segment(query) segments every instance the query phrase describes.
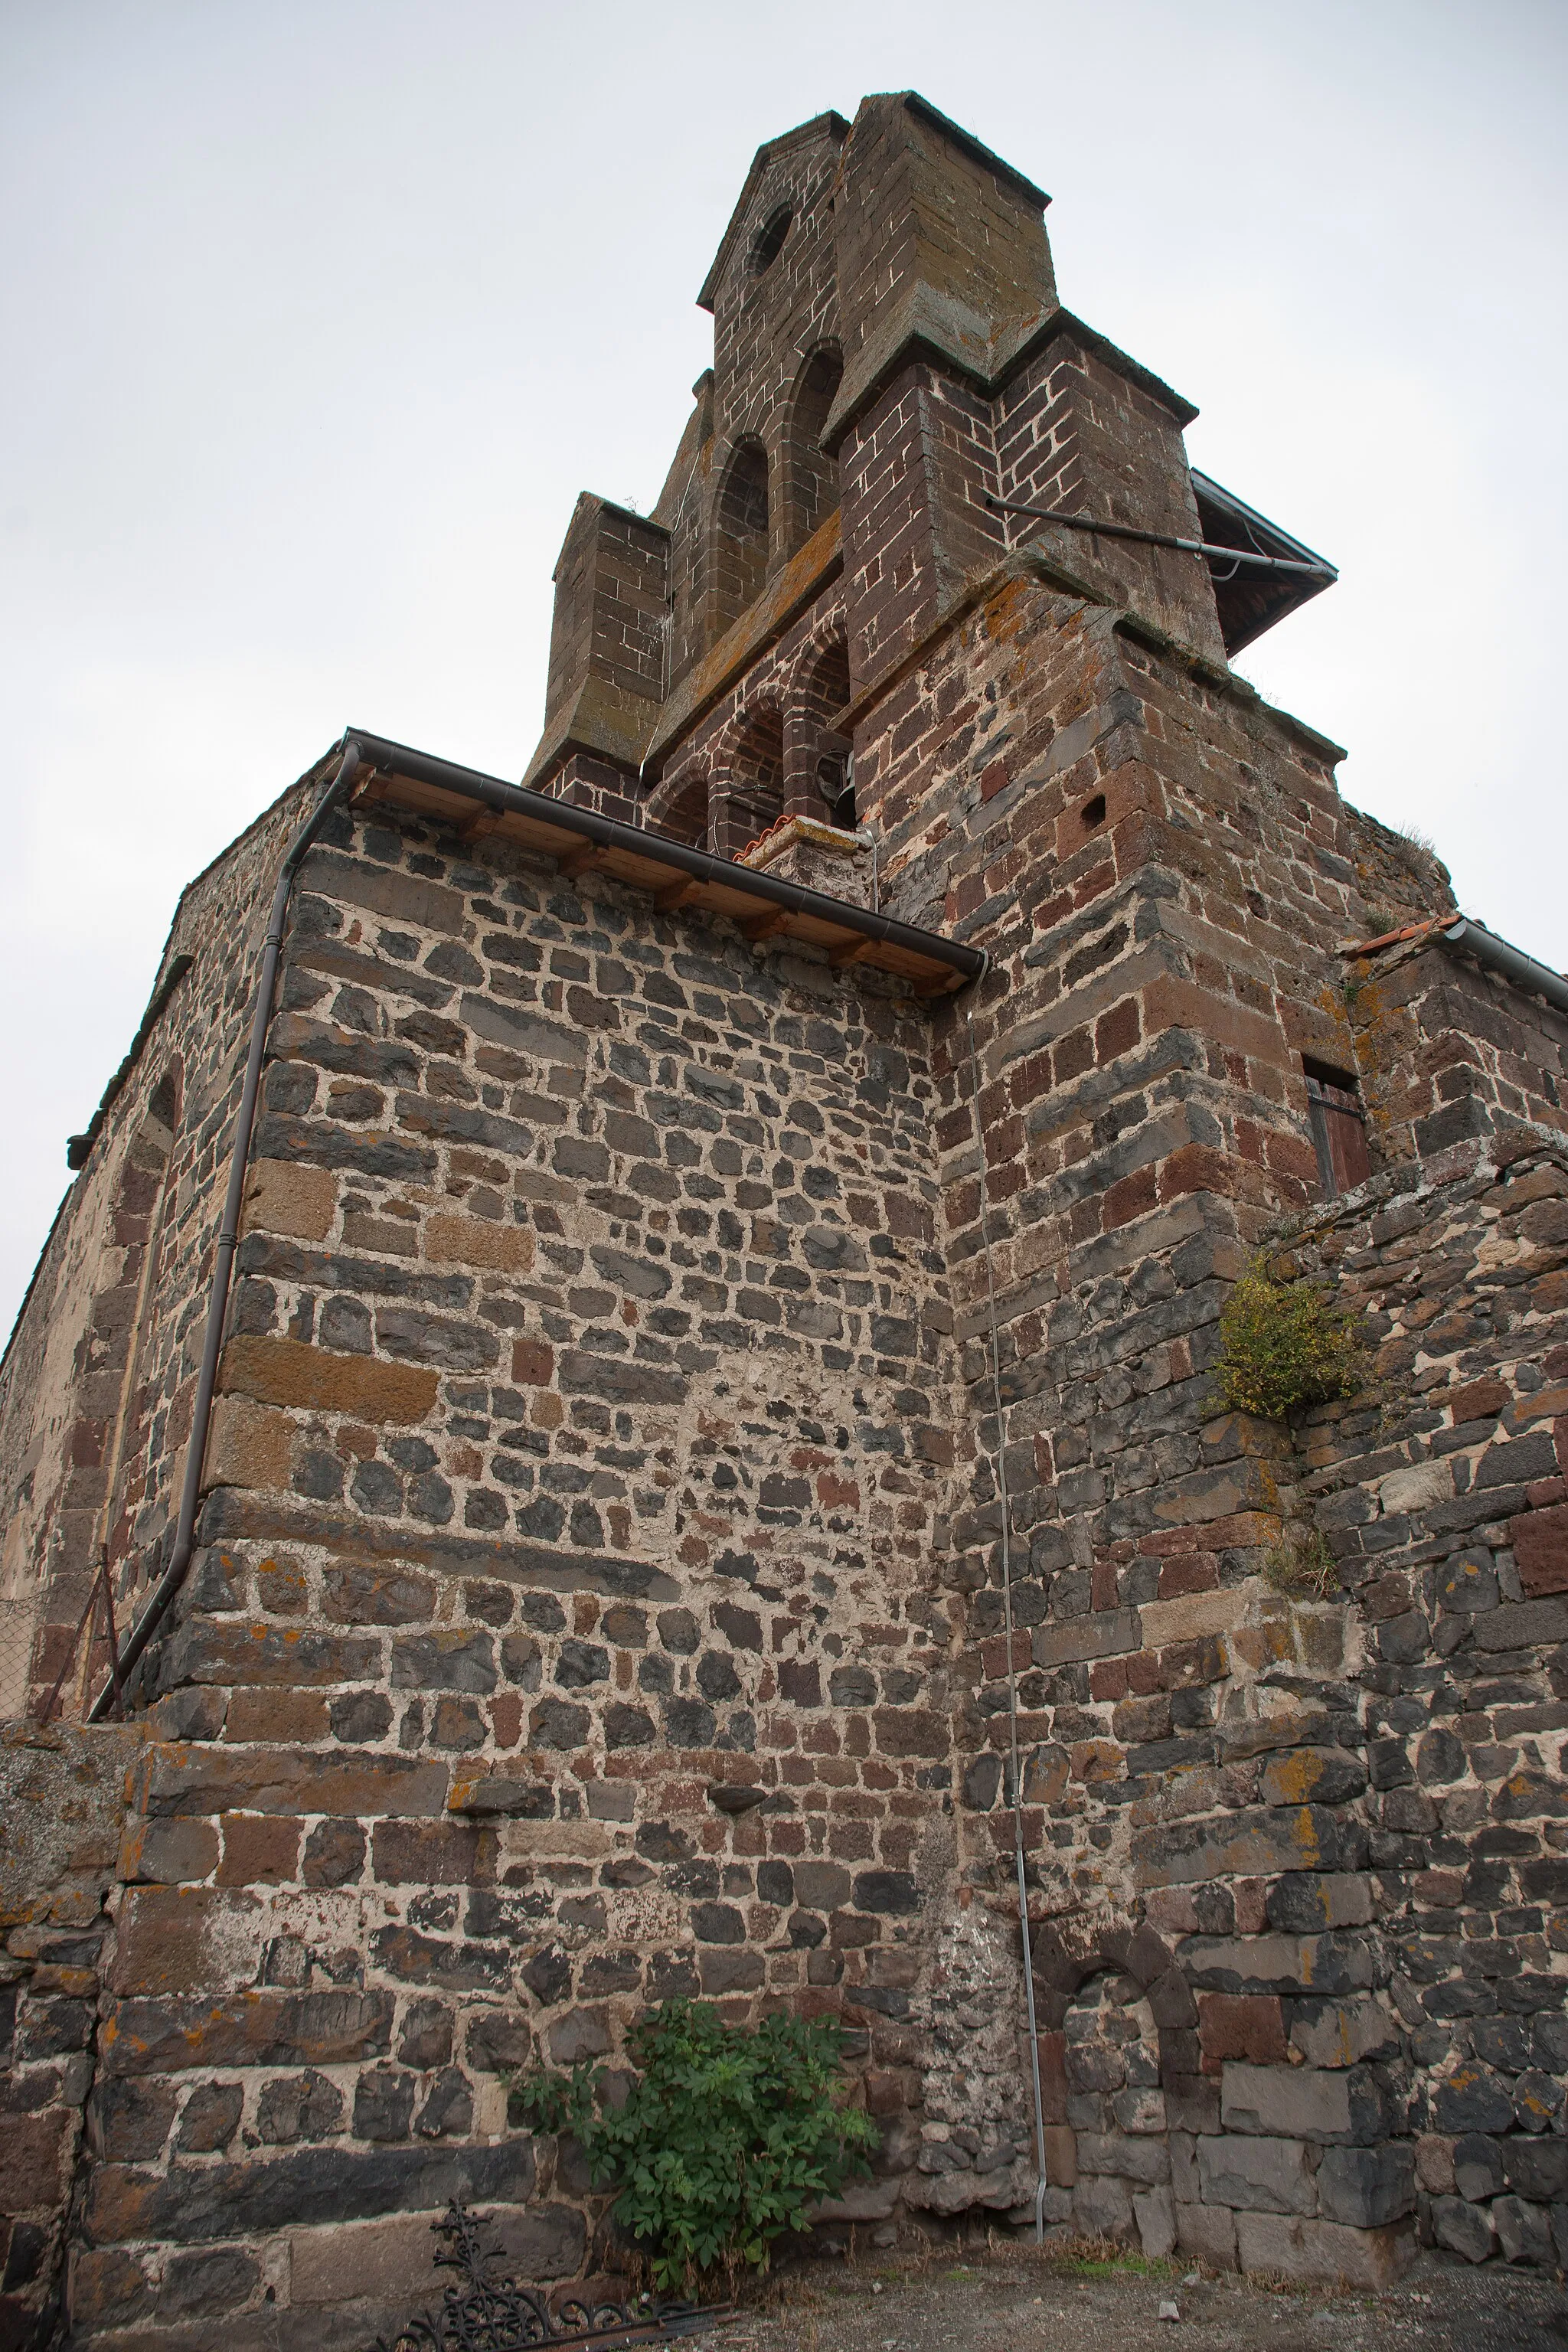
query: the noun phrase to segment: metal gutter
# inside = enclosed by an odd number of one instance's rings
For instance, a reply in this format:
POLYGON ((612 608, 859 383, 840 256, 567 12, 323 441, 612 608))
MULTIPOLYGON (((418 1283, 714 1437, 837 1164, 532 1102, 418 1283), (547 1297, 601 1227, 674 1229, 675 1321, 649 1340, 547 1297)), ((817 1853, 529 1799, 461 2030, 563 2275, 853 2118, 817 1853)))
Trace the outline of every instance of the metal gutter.
POLYGON ((1456 954, 1469 955, 1505 977, 1521 990, 1538 995, 1559 1012, 1568 1015, 1568 980, 1519 950, 1472 919, 1461 919, 1438 933, 1441 944, 1456 954))
POLYGON ((255 995, 248 1050, 232 1146, 227 1188, 216 1252, 204 1346, 186 1454, 181 1502, 171 1560, 118 1656, 116 1675, 89 1708, 87 1721, 100 1721, 119 1706, 120 1696, 184 1579, 195 1545, 195 1528, 255 1115, 289 901, 298 870, 329 814, 349 793, 364 761, 358 745, 347 739, 337 771, 289 845, 276 887, 255 995))

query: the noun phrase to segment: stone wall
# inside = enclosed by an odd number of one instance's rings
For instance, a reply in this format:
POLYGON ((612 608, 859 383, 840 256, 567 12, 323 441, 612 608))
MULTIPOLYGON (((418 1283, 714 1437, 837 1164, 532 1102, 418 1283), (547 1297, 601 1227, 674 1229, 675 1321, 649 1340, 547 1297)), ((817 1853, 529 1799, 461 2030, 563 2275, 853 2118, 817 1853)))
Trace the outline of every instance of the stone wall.
MULTIPOLYGON (((201 1558, 149 1670, 153 1738, 135 1785, 103 2039, 103 2111, 75 2287, 83 2325, 142 2314, 161 2344, 182 2342, 161 2281, 177 2247, 243 2311, 281 2302, 328 2223, 433 2209, 454 2189, 532 2212, 530 2260, 573 2271, 590 2258, 580 2200, 553 2200, 531 2141, 508 2126, 504 2073, 526 2062, 613 2054, 646 2000, 701 1991, 740 2015, 780 1997, 842 2011, 888 2129, 886 2205, 914 2148, 899 2118, 920 2095, 910 2025, 949 1842, 948 1617, 933 1591, 955 1445, 945 1278, 937 1251, 925 1014, 877 987, 672 922, 600 882, 590 896, 516 858, 374 822, 343 827, 303 870, 280 995, 211 1451, 201 1558)), ((387 2262, 405 2263, 425 2220, 384 2239, 387 2262)))
POLYGON ((59 2313, 69 2226, 82 2152, 82 2119, 98 2065, 104 1946, 113 1919, 126 1774, 140 1747, 140 1732, 121 1726, 90 1730, 54 1724, 7 1726, 0 1735, 0 1801, 6 1825, 0 1853, 0 2342, 16 2347, 51 2339, 59 2313))
POLYGON ((1302 1491, 1365 1626, 1364 1692, 1370 1879, 1416 2137, 1422 2215, 1439 2242, 1465 2254, 1568 2264, 1568 2138, 1565 2135, 1568 1797, 1563 1748, 1568 1723, 1568 1154, 1540 1131, 1516 1130, 1470 1150, 1468 1162, 1436 1184, 1389 1176, 1303 1234, 1291 1254, 1304 1275, 1329 1274, 1343 1297, 1365 1307, 1378 1344, 1372 1396, 1315 1415, 1301 1434, 1302 1491))
POLYGON ((102 1553, 107 1549, 121 1625, 128 1623, 167 1557, 204 1332, 203 1316, 268 902, 283 846, 303 813, 298 787, 272 807, 183 893, 162 961, 157 1013, 100 1123, 44 1253, 0 1370, 0 1496, 5 1514, 0 1665, 14 1712, 36 1713, 60 1675, 67 1713, 79 1713, 108 1678, 109 1655, 100 1612, 91 1652, 75 1638, 102 1553), (169 994, 163 988, 184 958, 190 965, 169 994))

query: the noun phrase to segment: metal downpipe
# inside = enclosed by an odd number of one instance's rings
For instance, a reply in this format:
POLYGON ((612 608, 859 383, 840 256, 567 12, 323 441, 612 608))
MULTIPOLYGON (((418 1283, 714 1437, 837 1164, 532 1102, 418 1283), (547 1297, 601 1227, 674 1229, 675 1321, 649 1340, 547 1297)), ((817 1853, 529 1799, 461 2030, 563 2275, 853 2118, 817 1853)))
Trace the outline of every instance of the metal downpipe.
MULTIPOLYGON (((216 1252, 206 1324, 174 1548, 169 1563, 119 1654, 119 1687, 122 1692, 184 1579, 193 1551, 205 1451, 265 1050, 289 902, 297 871, 330 812, 347 795, 365 762, 358 743, 348 738, 338 770, 288 849, 275 891, 256 989, 247 1057, 235 1128, 227 1187, 216 1252)), ((86 1717, 89 1722, 103 1721, 113 1705, 116 1686, 112 1681, 99 1695, 86 1717)))

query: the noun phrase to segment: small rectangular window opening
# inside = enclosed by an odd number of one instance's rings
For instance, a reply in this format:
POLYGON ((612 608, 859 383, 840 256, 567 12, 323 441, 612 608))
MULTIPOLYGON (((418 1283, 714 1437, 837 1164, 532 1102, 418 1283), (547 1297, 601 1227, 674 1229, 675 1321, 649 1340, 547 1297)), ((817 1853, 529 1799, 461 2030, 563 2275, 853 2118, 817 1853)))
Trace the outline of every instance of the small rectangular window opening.
POLYGON ((1355 1075, 1304 1055, 1302 1065, 1308 1092, 1310 1120, 1323 1197, 1333 1199, 1361 1184, 1372 1172, 1364 1115, 1355 1075))

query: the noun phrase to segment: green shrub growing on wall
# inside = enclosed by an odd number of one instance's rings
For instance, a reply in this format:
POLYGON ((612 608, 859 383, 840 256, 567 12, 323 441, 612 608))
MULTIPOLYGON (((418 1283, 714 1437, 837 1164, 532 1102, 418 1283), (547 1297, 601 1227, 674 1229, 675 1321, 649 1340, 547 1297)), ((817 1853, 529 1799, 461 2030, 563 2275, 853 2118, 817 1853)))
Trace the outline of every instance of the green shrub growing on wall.
POLYGON ((714 2266, 766 2268, 771 2243, 783 2232, 805 2228, 809 2207, 837 2191, 850 2172, 868 2172, 864 2151, 877 2144, 878 2129, 863 2111, 843 2105, 839 2029, 835 2021, 774 2013, 753 2029, 728 2027, 711 2005, 678 2000, 662 2003, 633 2031, 630 2053, 641 2070, 620 2105, 606 2098, 606 2069, 581 2064, 568 2076, 538 2072, 514 2085, 513 2104, 546 2131, 574 2133, 585 2153, 595 2187, 616 2189, 614 2219, 649 2252, 654 2284, 674 2291, 714 2266))
POLYGON ((1221 1352, 1216 1370, 1220 1398, 1232 1410, 1281 1421, 1299 1409, 1353 1394, 1363 1383, 1368 1364, 1358 1315, 1336 1305, 1325 1286, 1307 1280, 1283 1282, 1275 1278, 1262 1256, 1255 1259, 1237 1283, 1220 1318, 1221 1352))

